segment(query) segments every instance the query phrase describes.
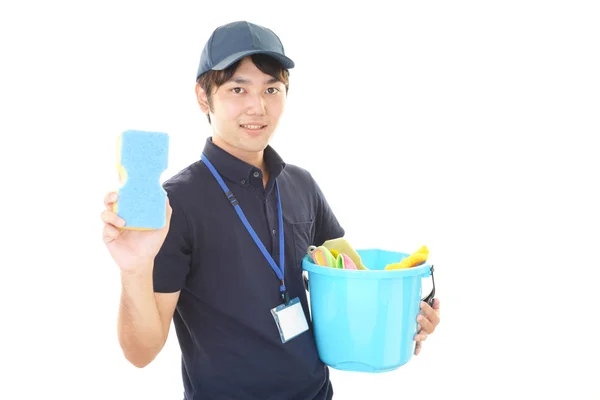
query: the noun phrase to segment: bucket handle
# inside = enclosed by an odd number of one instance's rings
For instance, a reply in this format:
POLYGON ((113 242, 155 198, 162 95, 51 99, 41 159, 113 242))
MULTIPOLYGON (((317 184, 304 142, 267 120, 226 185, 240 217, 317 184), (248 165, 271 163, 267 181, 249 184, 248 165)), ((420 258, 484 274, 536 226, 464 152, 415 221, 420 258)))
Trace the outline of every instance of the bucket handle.
MULTIPOLYGON (((432 307, 433 307, 435 294, 435 290, 434 269, 434 265, 431 265, 430 269, 432 281, 433 286, 431 292, 425 297, 421 300, 428 304, 432 307)), ((308 275, 306 271, 303 271, 303 278, 305 290, 309 292, 309 284, 308 275)))
POLYGON ((426 297, 421 300, 425 302, 432 307, 433 307, 434 302, 435 290, 434 269, 434 265, 431 265, 430 269, 432 281, 433 286, 431 292, 426 297))

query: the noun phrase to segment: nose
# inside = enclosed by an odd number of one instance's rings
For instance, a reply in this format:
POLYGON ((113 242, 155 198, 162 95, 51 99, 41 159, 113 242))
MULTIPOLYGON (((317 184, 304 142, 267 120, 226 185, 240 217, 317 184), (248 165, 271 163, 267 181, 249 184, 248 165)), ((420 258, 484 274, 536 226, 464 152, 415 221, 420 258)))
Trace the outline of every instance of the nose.
POLYGON ((249 115, 265 115, 266 113, 265 100, 262 94, 250 94, 247 96, 246 113, 249 115))

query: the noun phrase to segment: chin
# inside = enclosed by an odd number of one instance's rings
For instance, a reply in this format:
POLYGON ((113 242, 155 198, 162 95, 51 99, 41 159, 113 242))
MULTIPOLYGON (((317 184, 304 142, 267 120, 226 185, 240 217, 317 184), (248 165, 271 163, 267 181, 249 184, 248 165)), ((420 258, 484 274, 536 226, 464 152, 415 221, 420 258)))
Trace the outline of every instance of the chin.
POLYGON ((243 150, 249 152, 259 152, 264 150, 268 145, 268 141, 261 141, 259 142, 250 143, 246 142, 242 142, 239 147, 243 150))
POLYGON ((247 150, 257 151, 261 151, 265 149, 268 145, 271 137, 271 135, 266 133, 259 135, 243 135, 238 142, 241 146, 247 148, 247 150))

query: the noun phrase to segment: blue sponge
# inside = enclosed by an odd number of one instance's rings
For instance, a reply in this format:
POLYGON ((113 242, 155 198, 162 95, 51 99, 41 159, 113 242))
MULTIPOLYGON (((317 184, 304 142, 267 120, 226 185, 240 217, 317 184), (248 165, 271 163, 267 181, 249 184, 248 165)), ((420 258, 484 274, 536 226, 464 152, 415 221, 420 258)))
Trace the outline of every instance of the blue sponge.
POLYGON ((161 174, 168 168, 169 135, 161 132, 152 132, 129 130, 122 133, 119 137, 117 147, 117 165, 121 186, 118 190, 118 199, 113 211, 126 221, 123 229, 138 230, 145 230, 160 229, 166 225, 166 193, 160 181, 161 174))

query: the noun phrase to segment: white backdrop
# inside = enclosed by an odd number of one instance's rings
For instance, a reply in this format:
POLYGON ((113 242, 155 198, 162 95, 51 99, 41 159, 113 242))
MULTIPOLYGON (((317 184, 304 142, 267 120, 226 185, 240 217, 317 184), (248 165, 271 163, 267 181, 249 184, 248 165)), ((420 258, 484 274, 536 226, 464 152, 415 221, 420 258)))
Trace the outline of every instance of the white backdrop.
POLYGON ((271 27, 279 35, 294 62, 286 115, 272 144, 288 162, 308 168, 318 180, 355 247, 378 247, 410 252, 426 244, 436 267, 437 294, 441 301, 442 323, 424 345, 422 354, 394 372, 376 375, 331 371, 336 398, 403 399, 497 399, 514 398, 600 399, 598 326, 599 240, 598 148, 600 98, 599 13, 594 1, 427 1, 391 3, 371 0, 355 6, 345 2, 228 1, 224 2, 81 2, 14 2, 0 6, 1 62, 0 89, 3 234, 1 257, 0 399, 182 399, 179 349, 173 329, 163 352, 145 369, 136 369, 123 358, 117 341, 116 320, 120 289, 118 270, 102 244, 100 215, 104 193, 116 187, 115 139, 125 129, 159 130, 171 134, 170 166, 165 179, 197 159, 210 129, 194 98, 194 79, 201 48, 215 26, 241 18, 271 27))

